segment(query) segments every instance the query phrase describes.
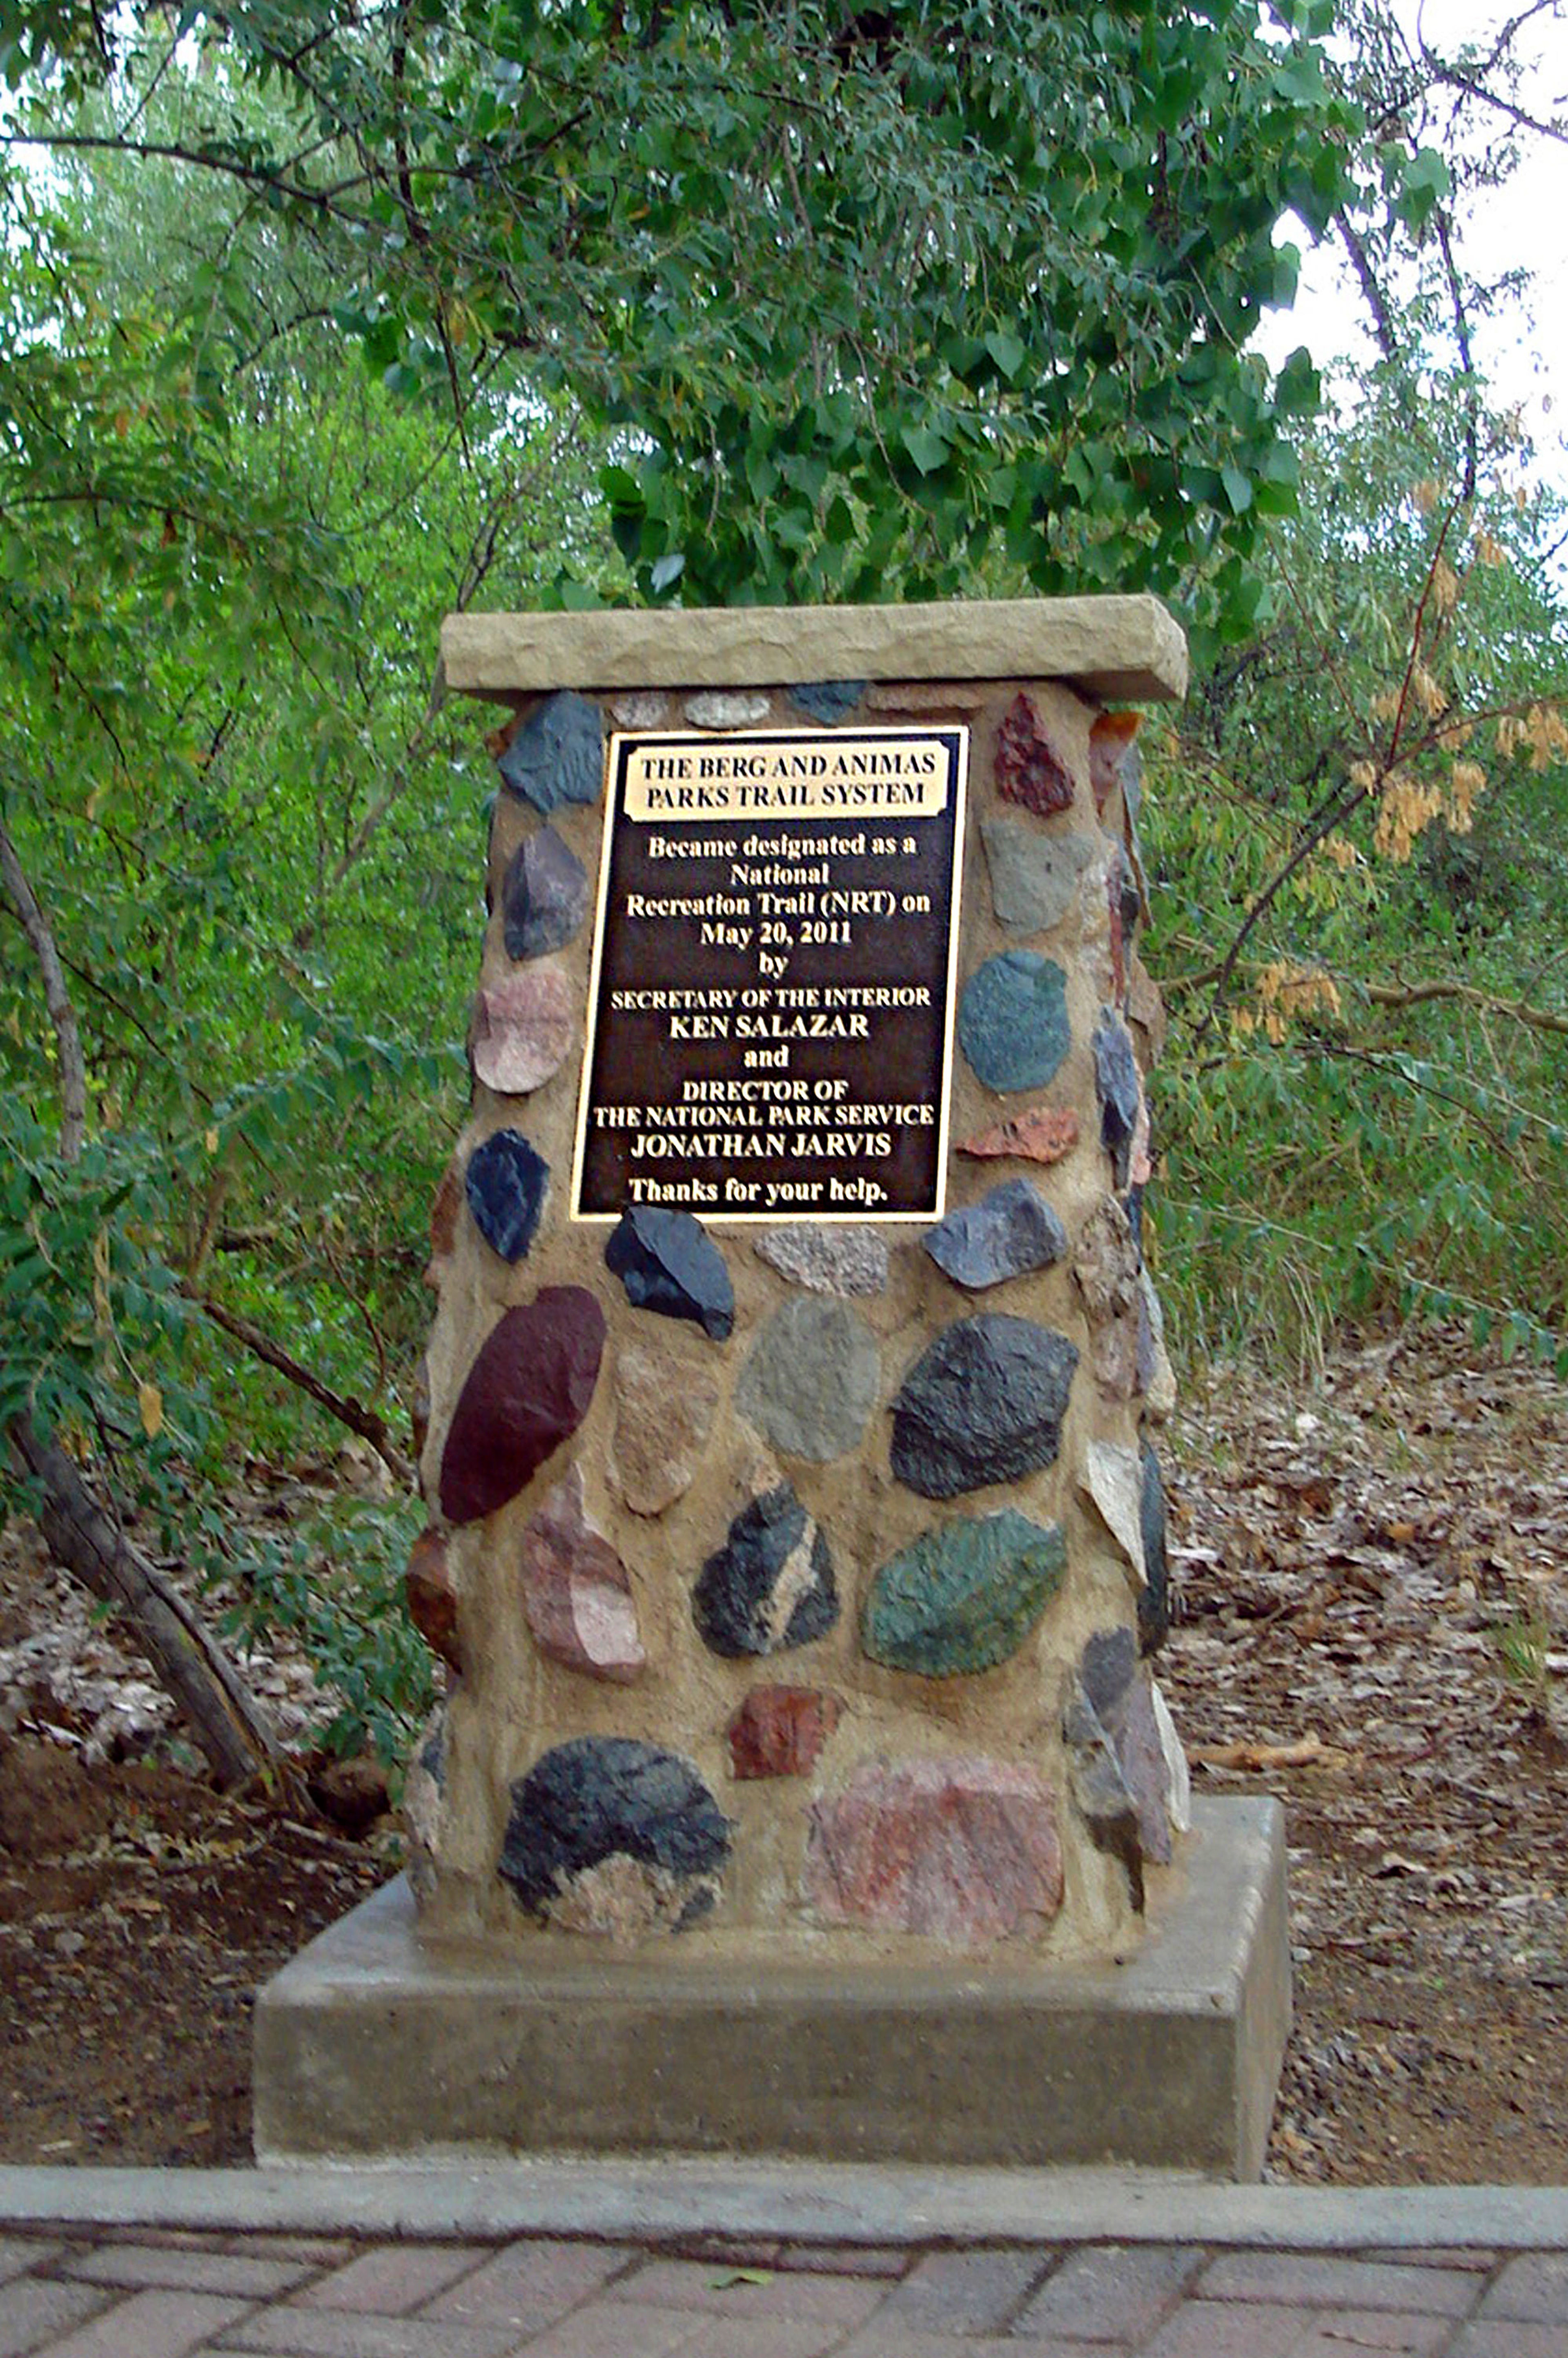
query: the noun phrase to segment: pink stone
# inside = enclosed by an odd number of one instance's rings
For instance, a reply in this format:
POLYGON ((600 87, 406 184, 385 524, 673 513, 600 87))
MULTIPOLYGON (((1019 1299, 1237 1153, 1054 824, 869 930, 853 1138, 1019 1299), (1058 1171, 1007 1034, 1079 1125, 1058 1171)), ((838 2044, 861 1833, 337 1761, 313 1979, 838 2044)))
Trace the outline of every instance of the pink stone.
POLYGON ((827 1921, 914 1932, 961 1949, 1024 1931, 1039 1931, 1062 1904, 1063 1869, 1054 1797, 1044 1779, 1033 1768, 981 1757, 946 1756, 890 1766, 874 1760, 864 1765, 839 1793, 813 1809, 806 1865, 806 1895, 827 1921))
POLYGON ((630 1582, 624 1564, 606 1537, 586 1518, 582 1471, 576 1466, 549 1493, 522 1533, 522 1569, 524 1611, 535 1639, 542 1653, 568 1667, 610 1682, 626 1683, 635 1679, 646 1664, 630 1582))
POLYGON ((994 764, 995 778, 1001 796, 1044 817, 1066 810, 1073 803, 1075 792, 1073 775, 1050 739, 1037 706, 1026 693, 1020 691, 999 728, 994 764))
POLYGON ((1068 1109, 1035 1108, 992 1127, 962 1142, 957 1152, 972 1158, 1015 1157, 1052 1165, 1076 1147, 1079 1135, 1078 1114, 1068 1109))
POLYGON ((474 1072, 481 1082, 501 1095, 519 1095, 537 1088, 558 1069, 573 1043, 575 1019, 572 993, 564 975, 554 968, 534 964, 478 993, 471 1055, 474 1072))
POLYGON ((583 1287, 542 1288, 533 1303, 505 1312, 478 1353, 459 1398, 443 1449, 439 1481, 440 1510, 450 1522, 464 1523, 492 1513, 514 1496, 581 1422, 591 1401, 603 1349, 606 1320, 598 1300, 583 1287))
POLYGON ((812 1689, 780 1684, 752 1689, 730 1722, 728 1731, 732 1775, 739 1780, 803 1774, 812 1767, 840 1717, 841 1706, 838 1697, 812 1689))

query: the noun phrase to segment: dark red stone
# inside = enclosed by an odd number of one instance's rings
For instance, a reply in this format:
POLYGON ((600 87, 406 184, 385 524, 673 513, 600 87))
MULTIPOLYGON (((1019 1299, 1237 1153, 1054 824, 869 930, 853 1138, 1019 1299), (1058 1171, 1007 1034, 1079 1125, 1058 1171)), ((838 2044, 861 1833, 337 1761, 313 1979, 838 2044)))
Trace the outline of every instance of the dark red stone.
POLYGON ((1073 776, 1048 736, 1041 716, 1031 697, 1021 691, 1001 722, 998 735, 993 772, 1001 796, 1044 817, 1067 810, 1074 801, 1075 790, 1073 776))
POLYGON ((460 1672, 463 1667, 458 1636, 456 1593, 452 1584, 445 1538, 440 1529, 430 1525, 416 1539, 405 1573, 405 1587, 410 1618, 431 1650, 460 1672))
POLYGON ((1141 763, 1134 743, 1142 716, 1132 711, 1115 711, 1099 714, 1090 732, 1090 782, 1098 813, 1102 816, 1112 793, 1120 790, 1126 806, 1128 785, 1136 786, 1141 763))
POLYGON ((532 1303, 507 1311, 481 1347, 463 1385, 446 1440, 440 1473, 440 1510, 453 1523, 465 1523, 492 1513, 514 1496, 584 1419, 594 1391, 606 1334, 604 1314, 596 1298, 583 1287, 543 1288, 532 1303))
POLYGON ((751 1690, 728 1727, 732 1775, 739 1780, 804 1774, 813 1765, 842 1714, 838 1697, 814 1689, 773 1684, 751 1690))

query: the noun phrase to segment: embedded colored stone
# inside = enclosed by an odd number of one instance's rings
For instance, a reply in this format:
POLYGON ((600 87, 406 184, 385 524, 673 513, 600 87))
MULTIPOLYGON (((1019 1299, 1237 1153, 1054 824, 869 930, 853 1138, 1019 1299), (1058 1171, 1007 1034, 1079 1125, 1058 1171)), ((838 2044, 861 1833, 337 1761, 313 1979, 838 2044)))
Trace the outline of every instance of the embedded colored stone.
POLYGON ((1119 1006, 1124 1001, 1127 989, 1127 944, 1141 914, 1141 901, 1131 864, 1123 849, 1118 846, 1108 867, 1106 882, 1113 996, 1119 1006))
POLYGON ((1137 1814, 1140 1842, 1144 1857, 1159 1864, 1170 1863, 1173 1848, 1165 1798, 1170 1775, 1152 1700, 1152 1681, 1147 1669, 1140 1666, 1134 1632, 1119 1628, 1093 1636, 1084 1649, 1079 1672, 1082 1692, 1108 1737, 1137 1814))
POLYGON ((491 1135, 471 1154, 465 1176, 465 1190, 471 1217, 488 1244, 503 1259, 514 1265, 526 1255, 536 1233, 548 1187, 550 1167, 520 1132, 506 1128, 491 1135))
POLYGON ((1031 1183, 1021 1177, 1000 1184, 974 1203, 955 1209, 927 1233, 923 1241, 927 1254, 953 1282, 971 1290, 980 1290, 1051 1265, 1067 1253, 1067 1239, 1059 1217, 1031 1183))
POLYGON ((402 1805, 406 1873, 416 1904, 423 1906, 435 1891, 439 1854, 445 1822, 445 1707, 443 1704, 432 1716, 406 1768, 402 1805))
POLYGON ((805 1645, 823 1636, 838 1619, 839 1606, 831 1557, 825 1537, 806 1510, 790 1484, 785 1483, 752 1501, 731 1522, 725 1545, 707 1560, 693 1590, 692 1609, 697 1627, 710 1650, 727 1659, 760 1656, 805 1645))
POLYGON ((1058 1071, 1072 1044, 1063 967, 1033 951, 1015 948, 989 957, 966 982, 960 997, 957 1019, 958 1042, 974 1073, 986 1087, 1004 1094, 1046 1086, 1058 1071))
POLYGON ((833 726, 846 719, 863 698, 867 684, 864 680, 833 680, 794 685, 789 691, 792 700, 811 718, 825 726, 833 726))
POLYGON ((603 786, 603 731, 598 706, 574 691, 565 690, 543 698, 511 737, 498 764, 503 782, 511 792, 547 817, 565 804, 596 804, 603 786))
POLYGON ((738 1781, 805 1774, 812 1768, 842 1714, 838 1697, 814 1689, 778 1685, 752 1689, 728 1725, 731 1773, 738 1781))
POLYGON ((1150 1681, 1150 1699, 1166 1767, 1165 1809, 1172 1830, 1182 1834, 1191 1831, 1191 1770, 1170 1710, 1156 1682, 1150 1681))
POLYGON ((925 1497, 946 1498, 994 1483, 1017 1479, 1054 1462, 1078 1354, 1067 1338, 1033 1321, 1000 1314, 986 1314, 951 1325, 936 1336, 913 1367, 893 1403, 892 1465, 895 1477, 925 1497))
POLYGON ((627 730, 643 730, 661 728, 667 725, 670 712, 670 699, 659 691, 637 691, 615 697, 610 700, 609 710, 617 726, 627 730))
POLYGON ((758 1236, 753 1245, 757 1255, 792 1282, 814 1293, 869 1296, 885 1291, 889 1273, 888 1248, 875 1229, 866 1227, 836 1225, 827 1227, 800 1221, 758 1236))
POLYGON ((981 1757, 948 1756, 863 1766, 839 1793, 817 1802, 811 1814, 805 1873, 806 1897, 825 1920, 918 1934, 961 1950, 1015 1934, 1043 1932, 1062 1904, 1063 1869, 1054 1797, 1044 1779, 1035 1769, 981 1757))
POLYGON ((609 1476, 630 1511, 643 1517, 658 1516, 685 1493, 698 1468, 719 1401, 719 1385, 712 1368, 697 1356, 702 1347, 676 1351, 666 1344, 638 1341, 626 1344, 618 1354, 614 1376, 615 1413, 607 1466, 609 1476))
POLYGON ((553 828, 546 826, 525 838, 514 853, 505 873, 502 896, 504 947, 510 958, 531 959, 564 947, 576 937, 587 915, 589 883, 582 863, 553 828))
POLYGON ((1147 1655, 1156 1651, 1164 1641, 1169 1630, 1169 1582, 1164 1493, 1159 1460, 1152 1445, 1145 1442, 1141 1450, 1140 1529, 1146 1581, 1136 1598, 1140 1650, 1147 1655))
POLYGON ((1162 1308, 1152 1282, 1145 1267, 1140 1276, 1141 1317, 1139 1352, 1139 1389, 1143 1392, 1147 1417, 1157 1422, 1163 1422, 1173 1411, 1176 1401, 1176 1382, 1166 1345, 1162 1308))
POLYGON ((1074 1253, 1074 1272, 1090 1320, 1090 1366, 1097 1383, 1111 1399, 1130 1400, 1141 1390, 1141 1343, 1146 1323, 1141 1291, 1141 1261, 1125 1211, 1114 1196, 1106 1196, 1085 1221, 1074 1253))
POLYGON ((694 1215, 685 1211, 637 1206, 625 1211, 604 1249, 606 1266, 621 1279, 632 1305, 700 1325, 710 1339, 724 1341, 733 1330, 734 1303, 732 1285, 722 1255, 694 1215))
POLYGON ((1079 1488, 1089 1498, 1123 1553, 1141 1587, 1147 1577, 1141 1531, 1143 1474, 1138 1450, 1125 1444, 1093 1439, 1086 1444, 1079 1488))
POLYGON ((458 1218, 463 1198, 457 1161, 455 1157, 446 1166, 432 1202, 429 1218, 429 1236, 432 1259, 438 1260, 449 1256, 455 1242, 458 1218))
POLYGON ((686 698, 685 716, 693 726, 707 730, 729 730, 752 726, 767 718, 770 699, 763 694, 730 691, 704 691, 686 698))
POLYGON ((998 922, 1015 930, 1045 933, 1063 922, 1072 907, 1084 872, 1095 856, 1096 845, 1092 837, 1079 833, 1046 834, 1024 823, 1000 817, 982 820, 980 829, 990 877, 992 905, 998 922))
POLYGON ((1162 995, 1135 950, 1129 953, 1126 1011, 1128 1021, 1142 1033, 1147 1046, 1146 1063, 1157 1060, 1163 1047, 1167 1030, 1167 1021, 1162 995))
POLYGON ((1027 693, 1020 691, 999 728, 994 763, 995 779, 1001 796, 1044 817, 1068 809, 1074 800, 1075 789, 1072 773, 1053 742, 1036 704, 1027 693))
POLYGON ((1130 1036, 1113 1011, 1102 1008, 1092 1039, 1097 1087, 1101 1109, 1101 1142, 1112 1159, 1118 1187, 1129 1185, 1132 1151, 1142 1100, 1141 1082, 1130 1036))
POLYGON ((1141 755, 1135 741, 1141 718, 1137 712, 1122 710, 1101 713, 1091 727, 1089 744, 1091 788, 1098 811, 1102 817, 1112 794, 1120 791, 1129 820, 1136 822, 1141 774, 1141 755))
POLYGON ((446 1537, 438 1527, 427 1526, 415 1541, 405 1573, 405 1592, 410 1619, 432 1652, 460 1671, 463 1665, 458 1639, 457 1597, 450 1569, 446 1537))
POLYGON ((736 1411, 762 1432, 776 1451, 826 1465, 842 1456, 860 1444, 878 1396, 881 1378, 877 1339, 860 1317, 844 1303, 800 1294, 792 1297, 762 1326, 735 1390, 736 1411))
POLYGON ((1062 1732, 1067 1758, 1071 1795, 1097 1846, 1120 1861, 1127 1874, 1131 1905, 1141 1913, 1144 1908, 1143 1854, 1137 1808, 1109 1736, 1077 1679, 1070 1686, 1063 1714, 1062 1732))
POLYGON ((1080 1132, 1079 1116, 1071 1109, 1034 1108, 984 1130, 959 1144, 957 1151, 968 1158, 1018 1158, 1050 1166, 1064 1158, 1077 1143, 1080 1132))
POLYGON ((565 977, 554 968, 529 968, 478 992, 471 1057, 475 1076, 484 1086, 502 1095, 524 1095, 540 1087, 559 1068, 574 1041, 573 996, 565 977))
POLYGON ((581 1467, 574 1465, 568 1476, 550 1491, 522 1533, 521 1573, 525 1618, 541 1653, 565 1666, 611 1682, 626 1683, 637 1678, 646 1662, 626 1567, 606 1537, 587 1520, 581 1467))
POLYGON ((866 1596, 860 1628, 862 1650, 872 1661, 930 1677, 946 1677, 988 1670, 1012 1657, 1039 1622, 1065 1570, 1065 1542, 1059 1527, 1043 1528, 1010 1508, 993 1515, 957 1520, 924 1534, 879 1570, 866 1596))
POLYGON ((677 1754, 627 1737, 584 1736, 554 1747, 510 1787, 510 1809, 498 1869, 525 1912, 540 1922, 622 1942, 654 1931, 680 1931, 712 1909, 730 1849, 731 1827, 694 1766, 677 1754))
POLYGON ((439 1481, 440 1510, 453 1523, 467 1523, 493 1512, 514 1497, 580 1423, 591 1401, 605 1338, 604 1314, 595 1297, 580 1286, 542 1288, 532 1303, 507 1311, 481 1346, 460 1391, 443 1449, 439 1481))

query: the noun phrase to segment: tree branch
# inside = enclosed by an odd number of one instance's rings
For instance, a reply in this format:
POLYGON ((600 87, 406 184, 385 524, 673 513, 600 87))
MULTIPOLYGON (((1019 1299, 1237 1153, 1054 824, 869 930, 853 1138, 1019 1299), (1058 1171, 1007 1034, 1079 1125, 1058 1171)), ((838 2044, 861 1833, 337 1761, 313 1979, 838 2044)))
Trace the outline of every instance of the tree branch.
POLYGON ((59 1152, 66 1161, 75 1160, 85 1143, 87 1106, 85 1065, 76 1015, 66 984, 51 929, 23 868, 9 832, 0 821, 0 875, 40 968, 47 1009, 56 1039, 60 1099, 59 1152))
POLYGON ((402 1486, 412 1488, 415 1477, 412 1466, 398 1449, 383 1417, 356 1400, 341 1395, 289 1355, 263 1328, 227 1309, 189 1282, 181 1290, 215 1325, 371 1445, 402 1486))

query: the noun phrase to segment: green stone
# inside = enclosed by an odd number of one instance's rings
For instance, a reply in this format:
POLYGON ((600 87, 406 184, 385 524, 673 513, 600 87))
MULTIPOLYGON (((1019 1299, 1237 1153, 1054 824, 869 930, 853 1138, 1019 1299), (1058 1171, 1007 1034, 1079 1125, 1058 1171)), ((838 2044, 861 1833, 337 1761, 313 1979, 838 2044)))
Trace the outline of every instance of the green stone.
POLYGON ((1044 1528, 1010 1508, 989 1516, 957 1519, 924 1534, 881 1568, 867 1596, 861 1617, 861 1646, 869 1659, 893 1668, 938 1678, 982 1671, 1011 1659, 1040 1618, 1065 1569, 1065 1542, 1060 1527, 1044 1528))

